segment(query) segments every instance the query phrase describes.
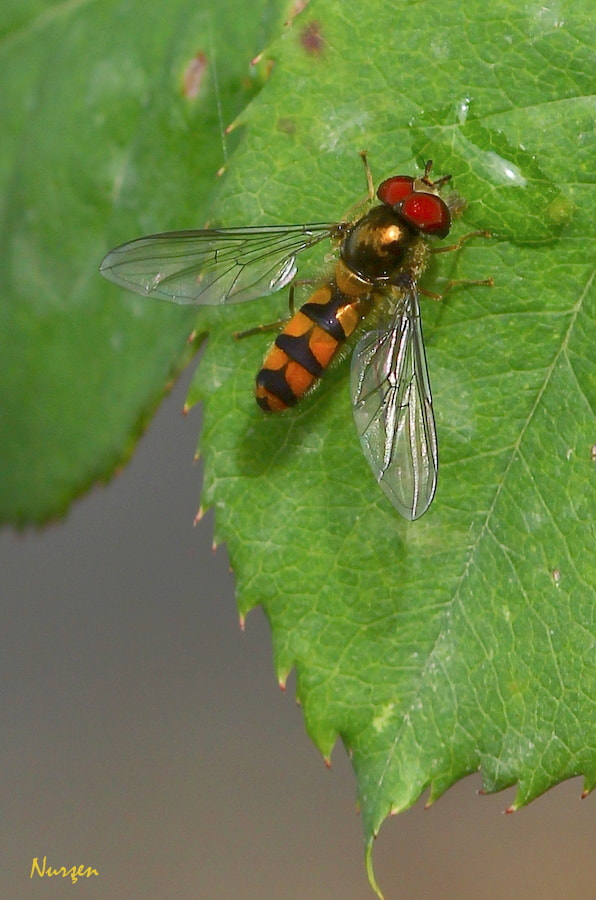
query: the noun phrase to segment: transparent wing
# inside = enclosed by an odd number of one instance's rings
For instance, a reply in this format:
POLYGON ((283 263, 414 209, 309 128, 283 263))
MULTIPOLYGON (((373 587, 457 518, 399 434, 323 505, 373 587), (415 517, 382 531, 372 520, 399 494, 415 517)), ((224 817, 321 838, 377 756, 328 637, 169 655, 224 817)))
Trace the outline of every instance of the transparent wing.
POLYGON ((321 224, 214 229, 172 232, 143 237, 124 244, 110 251, 100 264, 100 272, 108 279, 139 294, 183 304, 212 304, 247 301, 274 292, 289 283, 296 273, 296 255, 326 237, 333 236, 339 226, 321 224))
POLYGON ((354 418, 364 454, 381 488, 399 512, 409 520, 417 519, 428 509, 435 493, 438 467, 437 441, 430 386, 420 320, 418 296, 412 284, 399 289, 401 295, 388 328, 367 332, 356 346, 352 360, 351 388, 354 418))

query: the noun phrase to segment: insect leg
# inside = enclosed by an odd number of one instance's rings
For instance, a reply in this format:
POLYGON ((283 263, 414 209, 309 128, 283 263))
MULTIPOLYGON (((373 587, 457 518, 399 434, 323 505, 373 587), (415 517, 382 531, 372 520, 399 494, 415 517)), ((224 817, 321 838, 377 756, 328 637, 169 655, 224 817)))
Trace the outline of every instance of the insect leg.
MULTIPOLYGON (((442 294, 431 292, 420 287, 418 289, 421 294, 435 300, 442 300, 445 296, 452 288, 457 286, 474 285, 494 286, 494 279, 492 277, 482 280, 460 279, 454 279, 447 282, 445 289, 442 294)), ((430 248, 430 253, 440 253, 451 252, 459 250, 465 242, 474 237, 479 237, 488 238, 493 237, 489 231, 474 231, 463 235, 456 243, 447 246, 430 248)))
POLYGON ((430 248, 430 253, 441 253, 452 252, 460 249, 463 244, 472 237, 478 237, 489 238, 493 235, 488 231, 474 231, 466 234, 459 238, 457 242, 450 245, 430 248))
POLYGON ((451 180, 452 176, 449 174, 445 175, 433 182, 430 178, 430 173, 433 166, 433 159, 426 161, 424 173, 420 180, 432 188, 437 188, 451 180))
POLYGON ((287 318, 272 322, 261 324, 246 330, 235 332, 233 334, 234 339, 238 340, 243 338, 270 331, 279 331, 284 327, 287 321, 287 318))
POLYGON ((354 217, 358 218, 364 208, 375 200, 375 190, 371 171, 368 162, 367 151, 359 151, 359 155, 363 162, 366 174, 367 188, 367 194, 366 198, 360 199, 349 208, 344 217, 344 222, 340 224, 337 232, 335 238, 340 241, 345 231, 345 225, 351 221, 354 217))
POLYGON ((359 154, 364 164, 367 183, 368 193, 368 198, 369 202, 373 201, 375 197, 375 192, 374 185, 371 172, 370 167, 368 163, 367 151, 360 151, 359 154))
POLYGON ((494 279, 491 277, 481 280, 465 279, 456 279, 448 281, 442 297, 452 288, 458 286, 465 286, 478 285, 492 287, 494 286, 494 279))
POLYGON ((455 279, 447 282, 443 293, 439 294, 427 290, 419 286, 417 291, 421 294, 431 299, 438 301, 443 300, 448 293, 453 287, 460 286, 482 285, 492 287, 494 286, 494 279, 492 277, 483 280, 461 279, 455 279))
POLYGON ((285 326, 287 322, 295 313, 294 295, 296 286, 306 285, 315 283, 315 280, 304 279, 293 281, 290 286, 288 299, 289 311, 289 316, 283 319, 272 322, 262 324, 240 332, 236 332, 232 335, 235 339, 239 339, 270 331, 279 331, 285 326))

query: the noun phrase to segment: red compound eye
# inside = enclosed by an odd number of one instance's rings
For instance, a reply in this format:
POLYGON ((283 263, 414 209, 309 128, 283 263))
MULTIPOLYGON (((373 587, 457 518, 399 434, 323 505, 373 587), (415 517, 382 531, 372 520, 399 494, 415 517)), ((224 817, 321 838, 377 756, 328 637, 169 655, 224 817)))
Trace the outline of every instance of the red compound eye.
POLYGON ((451 218, 448 207, 442 199, 434 194, 416 191, 412 193, 404 199, 399 210, 400 215, 405 219, 407 223, 424 233, 442 238, 446 236, 450 230, 451 218))
POLYGON ((413 193, 414 178, 407 176, 394 176, 383 181, 380 185, 377 191, 377 196, 380 201, 388 206, 393 207, 402 201, 413 193))

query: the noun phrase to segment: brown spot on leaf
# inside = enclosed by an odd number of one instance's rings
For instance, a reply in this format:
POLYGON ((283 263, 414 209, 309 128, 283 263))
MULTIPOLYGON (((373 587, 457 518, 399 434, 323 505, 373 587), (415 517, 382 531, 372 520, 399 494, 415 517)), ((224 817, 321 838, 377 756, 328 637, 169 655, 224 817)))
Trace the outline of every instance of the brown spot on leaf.
POLYGON ((277 121, 277 130, 285 134, 292 135, 296 132, 296 125, 295 121, 291 118, 287 117, 280 117, 277 121))
POLYGON ((322 53, 324 46, 324 39, 322 35, 320 23, 314 20, 304 27, 300 33, 300 42, 302 46, 309 55, 317 56, 322 53))

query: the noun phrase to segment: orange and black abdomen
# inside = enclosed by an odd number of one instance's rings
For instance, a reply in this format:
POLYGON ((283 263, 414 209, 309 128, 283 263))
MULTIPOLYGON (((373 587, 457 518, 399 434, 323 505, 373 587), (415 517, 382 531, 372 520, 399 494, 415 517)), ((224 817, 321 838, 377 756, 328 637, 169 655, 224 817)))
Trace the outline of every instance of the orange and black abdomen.
POLYGON ((281 411, 296 404, 322 375, 346 340, 354 331, 368 308, 368 296, 350 296, 339 288, 335 279, 317 289, 299 311, 295 313, 277 338, 267 355, 256 380, 256 400, 265 411, 281 411))

